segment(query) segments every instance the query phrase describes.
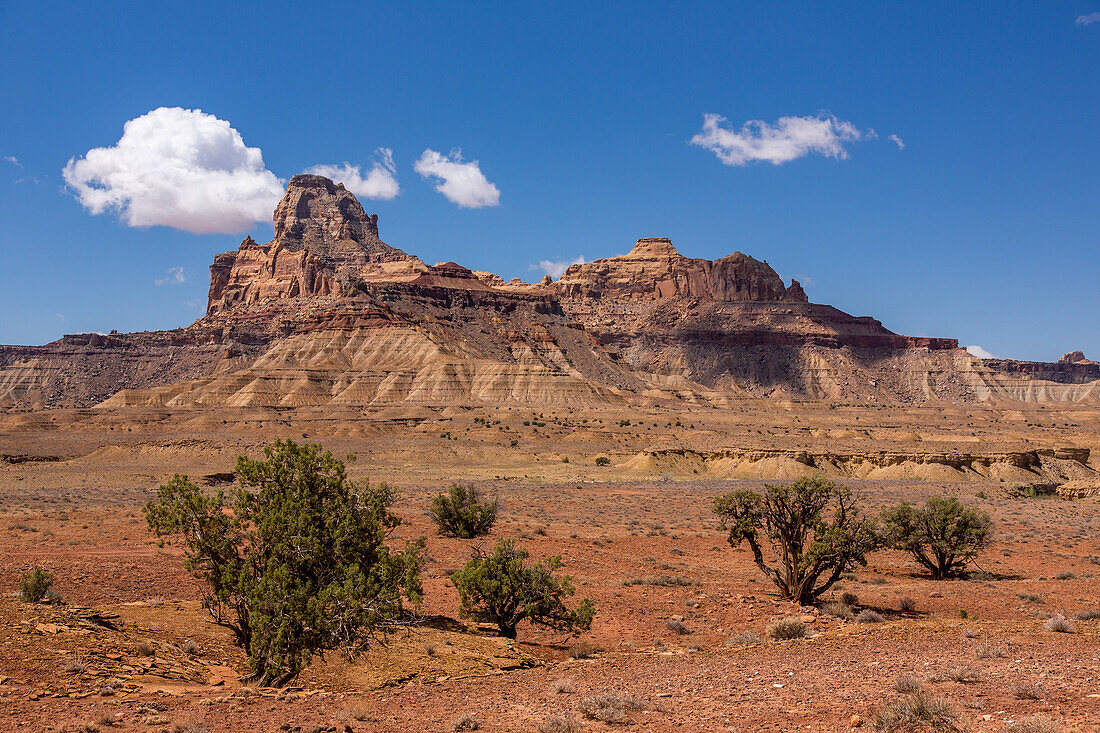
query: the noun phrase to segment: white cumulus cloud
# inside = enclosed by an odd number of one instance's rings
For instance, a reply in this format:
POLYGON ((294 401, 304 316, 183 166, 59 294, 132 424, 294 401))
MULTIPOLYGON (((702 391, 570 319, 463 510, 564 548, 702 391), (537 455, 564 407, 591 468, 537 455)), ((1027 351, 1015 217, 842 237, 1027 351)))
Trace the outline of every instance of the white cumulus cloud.
POLYGON ((396 171, 391 148, 378 148, 376 152, 377 159, 372 168, 363 176, 360 166, 345 162, 340 165, 325 164, 313 166, 307 172, 324 176, 338 183, 343 183, 347 189, 360 198, 392 200, 400 193, 400 187, 396 177, 396 171))
POLYGON ((1100 23, 1100 12, 1095 12, 1077 16, 1076 20, 1076 24, 1080 26, 1088 26, 1096 23, 1100 23))
POLYGON ((284 183, 265 167, 260 148, 246 147, 240 134, 229 122, 195 109, 160 107, 125 123, 121 139, 112 147, 91 149, 83 158, 69 160, 62 174, 82 205, 94 215, 114 210, 127 225, 138 227, 163 225, 195 233, 239 233, 258 221, 267 220, 283 193, 284 183))
POLYGON ((978 345, 971 345, 966 347, 966 351, 972 356, 983 359, 993 359, 1000 358, 978 345))
POLYGON ((779 165, 813 153, 844 160, 849 155, 843 144, 866 137, 873 137, 873 132, 862 132, 851 123, 829 115, 798 117, 780 117, 774 125, 761 120, 749 120, 738 130, 723 124, 729 122, 718 114, 705 114, 702 131, 691 138, 690 143, 715 153, 722 163, 732 166, 744 166, 757 160, 779 165))
POLYGON ((906 146, 903 140, 899 136, 895 134, 890 134, 887 139, 895 143, 899 150, 904 150, 906 146))
POLYGON ((586 260, 583 255, 571 260, 542 260, 536 265, 532 264, 529 269, 540 271, 551 276, 554 279, 559 279, 568 267, 575 264, 584 264, 586 260))
POLYGON ((2 160, 20 168, 24 168, 23 164, 14 156, 4 156, 2 160))
POLYGON ((168 284, 182 284, 186 282, 188 278, 184 269, 182 266, 175 266, 168 269, 164 277, 154 279, 154 285, 161 286, 168 284))
POLYGON ((478 161, 463 162, 460 150, 454 150, 447 156, 427 148, 414 165, 414 170, 426 180, 430 178, 437 180, 435 189, 455 204, 465 208, 479 208, 499 205, 500 190, 486 178, 480 169, 478 161))

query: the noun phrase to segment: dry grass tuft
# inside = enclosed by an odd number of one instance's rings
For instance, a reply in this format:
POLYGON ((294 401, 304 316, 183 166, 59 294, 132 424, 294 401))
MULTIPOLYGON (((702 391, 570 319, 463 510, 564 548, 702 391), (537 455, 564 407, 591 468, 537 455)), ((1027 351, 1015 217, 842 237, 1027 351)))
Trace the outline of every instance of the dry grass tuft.
POLYGON ((1058 733, 1062 730, 1062 726, 1054 720, 1042 715, 1036 715, 1007 724, 1004 729, 1008 733, 1058 733))
POLYGON ((1074 629, 1071 623, 1062 615, 1058 614, 1047 619, 1043 627, 1048 631, 1059 633, 1073 633, 1074 629))
POLYGON ((766 634, 768 638, 776 640, 787 640, 803 638, 806 634, 806 627, 798 617, 789 616, 782 619, 773 621, 766 626, 766 634))
POLYGON ((964 730, 950 703, 945 698, 931 698, 920 692, 905 699, 888 705, 874 714, 871 719, 872 728, 877 731, 929 731, 937 733, 950 733, 964 730))

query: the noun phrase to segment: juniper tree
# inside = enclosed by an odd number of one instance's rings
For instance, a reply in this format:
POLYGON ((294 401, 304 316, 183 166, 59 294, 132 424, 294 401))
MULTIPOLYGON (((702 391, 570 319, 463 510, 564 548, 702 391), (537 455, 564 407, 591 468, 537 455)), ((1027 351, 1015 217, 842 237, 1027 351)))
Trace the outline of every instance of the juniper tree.
POLYGON ((594 603, 586 597, 573 610, 567 607, 563 599, 576 593, 570 577, 555 578, 552 574, 563 566, 559 555, 545 561, 527 565, 528 551, 515 546, 512 540, 500 539, 491 554, 486 554, 479 548, 475 549, 474 556, 463 569, 450 576, 460 595, 462 617, 470 617, 483 622, 496 623, 503 637, 515 639, 517 626, 523 620, 558 630, 571 632, 589 629, 595 613, 594 603))
POLYGON ((263 686, 282 686, 294 678, 315 654, 335 649, 352 658, 380 631, 411 620, 402 601, 420 604, 420 544, 406 543, 402 551, 391 551, 384 541, 399 521, 390 511, 396 495, 388 486, 352 482, 346 475, 343 463, 316 444, 299 445, 290 440, 265 447, 263 461, 239 457, 235 471, 238 483, 230 490, 203 491, 185 476, 175 475, 144 508, 148 526, 158 536, 183 536, 189 569, 206 584, 203 603, 216 622, 230 629, 248 655, 252 679, 263 686))
POLYGON ((837 581, 845 571, 867 563, 866 555, 881 545, 873 522, 861 516, 858 499, 849 488, 825 478, 816 476, 800 479, 788 485, 765 484, 763 493, 745 489, 715 497, 713 511, 722 517, 729 532, 728 543, 735 548, 744 542, 748 544, 755 562, 764 574, 776 584, 782 597, 808 606, 837 581), (770 551, 770 558, 765 558, 765 548, 770 551))
POLYGON ((991 542, 992 521, 988 513, 965 506, 954 496, 934 496, 927 499, 924 507, 914 507, 904 502, 883 512, 886 541, 891 547, 908 552, 919 564, 928 569, 934 579, 942 579, 960 575, 977 554, 991 542))

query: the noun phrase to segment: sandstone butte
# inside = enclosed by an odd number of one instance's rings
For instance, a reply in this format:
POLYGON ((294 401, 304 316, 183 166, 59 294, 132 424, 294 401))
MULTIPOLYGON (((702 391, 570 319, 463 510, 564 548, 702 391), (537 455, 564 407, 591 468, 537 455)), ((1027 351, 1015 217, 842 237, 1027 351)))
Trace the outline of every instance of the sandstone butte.
POLYGON ((570 266, 559 279, 528 283, 466 268, 451 261, 431 265, 380 240, 377 215, 370 215, 343 185, 317 175, 295 175, 274 213, 274 238, 264 245, 247 236, 237 250, 214 257, 206 315, 185 328, 154 332, 68 335, 46 346, 0 346, 0 409, 147 406, 160 408, 492 404, 726 406, 745 398, 817 399, 854 404, 1100 403, 1100 365, 1076 350, 1054 363, 975 358, 952 339, 901 336, 870 317, 854 317, 830 306, 811 303, 797 280, 787 286, 767 263, 737 252, 713 261, 683 256, 667 238, 640 238, 628 254, 570 266))

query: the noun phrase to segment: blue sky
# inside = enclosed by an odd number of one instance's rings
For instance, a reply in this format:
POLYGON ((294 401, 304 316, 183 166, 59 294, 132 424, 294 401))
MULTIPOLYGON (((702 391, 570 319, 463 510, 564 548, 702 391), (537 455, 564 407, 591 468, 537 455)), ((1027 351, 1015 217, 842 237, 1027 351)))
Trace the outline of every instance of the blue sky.
MULTIPOLYGON (((5 111, 0 120, 0 343, 43 343, 72 332, 169 328, 190 323, 204 308, 212 255, 236 248, 246 231, 262 242, 271 238, 270 217, 240 225, 240 202, 205 187, 228 214, 203 220, 227 232, 198 234, 183 182, 157 181, 156 201, 141 200, 149 180, 120 184, 121 208, 93 215, 61 172, 94 149, 118 146, 125 124, 161 107, 200 110, 239 133, 242 147, 259 149, 263 163, 249 174, 264 208, 270 182, 319 165, 379 166, 401 189, 395 197, 362 200, 378 216, 383 239, 431 263, 444 259, 529 280, 542 276, 537 263, 624 254, 640 236, 669 236, 686 255, 714 258, 739 250, 770 262, 784 278, 801 278, 812 301, 877 318, 901 334, 953 337, 1006 357, 1050 360, 1075 347, 1100 358, 1100 133, 1100 0, 1007 3, 511 3, 0 3, 0 85, 5 111), (445 165, 484 180, 456 179, 450 198, 436 190, 445 165), (726 118, 710 144, 692 145, 709 113, 726 118), (130 226, 144 212, 175 225, 130 226)), ((83 180, 101 191, 103 168, 130 164, 108 157, 88 164, 83 180)))

